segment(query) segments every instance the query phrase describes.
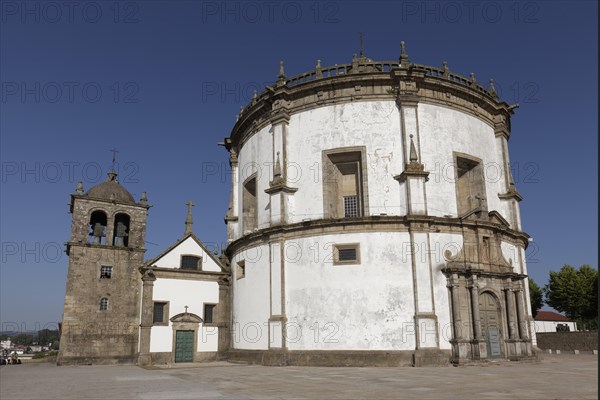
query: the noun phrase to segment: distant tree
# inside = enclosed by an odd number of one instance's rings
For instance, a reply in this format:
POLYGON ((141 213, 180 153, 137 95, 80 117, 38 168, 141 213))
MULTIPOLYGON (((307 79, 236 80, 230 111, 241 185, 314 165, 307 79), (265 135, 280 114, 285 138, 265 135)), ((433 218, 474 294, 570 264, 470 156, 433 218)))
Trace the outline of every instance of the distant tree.
POLYGON ((33 345, 34 339, 33 335, 25 333, 20 333, 11 338, 11 341, 16 344, 27 346, 33 345))
POLYGON ((549 282, 544 288, 544 292, 547 304, 559 311, 563 312, 569 317, 577 321, 583 329, 588 328, 593 329, 597 328, 598 316, 598 271, 587 265, 583 265, 578 269, 568 265, 564 265, 559 272, 551 271, 549 282))
POLYGON ((531 304, 531 308, 533 316, 535 317, 538 311, 544 304, 543 299, 543 290, 535 282, 532 278, 529 278, 529 291, 531 304))

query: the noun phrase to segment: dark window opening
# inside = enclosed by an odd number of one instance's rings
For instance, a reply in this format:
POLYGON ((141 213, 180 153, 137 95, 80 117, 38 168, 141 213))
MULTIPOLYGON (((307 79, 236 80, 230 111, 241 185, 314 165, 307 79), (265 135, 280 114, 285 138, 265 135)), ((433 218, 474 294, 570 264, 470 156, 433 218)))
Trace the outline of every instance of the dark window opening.
POLYGON ((252 231, 257 228, 258 224, 258 215, 256 183, 256 178, 250 178, 243 186, 243 197, 242 201, 243 221, 243 227, 244 233, 252 231))
POLYGON ((107 298, 102 298, 100 302, 100 310, 108 310, 108 305, 109 303, 107 298))
POLYGON ((130 222, 130 217, 126 214, 119 213, 115 217, 115 219, 113 245, 120 247, 128 247, 128 242, 130 222))
POLYGON ((181 259, 181 263, 180 267, 181 269, 190 270, 200 270, 201 261, 201 257, 193 256, 182 256, 181 259))
POLYGON ((165 302, 154 302, 153 313, 153 323, 156 324, 164 324, 165 322, 165 317, 169 317, 166 314, 167 303, 165 302))
POLYGON ((456 170, 457 178, 456 182, 457 194, 457 207, 459 216, 480 207, 482 212, 487 210, 487 205, 485 195, 485 188, 484 175, 481 163, 475 160, 457 156, 456 159, 456 170))
POLYGON ((334 246, 334 265, 339 264, 359 264, 360 260, 359 244, 342 244, 334 246))
POLYGON ((88 243, 95 244, 105 244, 106 231, 107 221, 107 215, 102 211, 94 211, 91 215, 89 224, 90 228, 88 243))
POLYGON ((204 323, 206 324, 210 324, 214 323, 214 316, 215 304, 204 304, 204 323))
POLYGON ((362 151, 344 152, 324 155, 323 185, 325 213, 332 218, 352 218, 364 215, 364 200, 363 202, 364 185, 362 173, 362 151))
POLYGON ((112 275, 112 267, 108 266, 103 266, 101 267, 100 278, 103 279, 111 279, 112 275))

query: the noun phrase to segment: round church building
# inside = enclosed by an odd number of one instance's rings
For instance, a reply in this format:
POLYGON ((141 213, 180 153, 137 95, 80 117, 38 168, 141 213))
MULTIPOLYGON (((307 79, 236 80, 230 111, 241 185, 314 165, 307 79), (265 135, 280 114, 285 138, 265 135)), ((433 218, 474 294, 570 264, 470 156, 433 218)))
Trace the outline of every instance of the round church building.
POLYGON ((535 335, 529 300, 525 254, 529 236, 521 230, 519 211, 520 196, 510 175, 508 146, 511 116, 515 107, 499 99, 491 81, 487 88, 478 83, 472 73, 468 79, 448 69, 411 63, 402 42, 400 60, 392 62, 373 61, 361 53, 354 56, 351 63, 322 68, 319 60, 314 70, 289 78, 281 62, 278 79, 242 109, 225 145, 230 154, 232 189, 227 215, 228 245, 226 251, 232 273, 231 334, 229 359, 273 365, 415 365, 435 365, 493 359, 520 359, 534 357, 535 335))

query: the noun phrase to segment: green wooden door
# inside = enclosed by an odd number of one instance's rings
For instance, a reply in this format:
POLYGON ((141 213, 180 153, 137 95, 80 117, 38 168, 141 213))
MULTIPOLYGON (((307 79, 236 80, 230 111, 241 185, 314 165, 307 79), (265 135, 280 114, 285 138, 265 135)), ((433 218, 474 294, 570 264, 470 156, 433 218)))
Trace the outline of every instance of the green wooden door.
POLYGON ((176 331, 175 361, 176 362, 193 362, 194 342, 194 331, 176 331))
POLYGON ((482 332, 487 342, 488 354, 488 358, 502 358, 500 325, 499 308, 497 302, 493 296, 488 293, 484 293, 479 296, 480 317, 482 332))

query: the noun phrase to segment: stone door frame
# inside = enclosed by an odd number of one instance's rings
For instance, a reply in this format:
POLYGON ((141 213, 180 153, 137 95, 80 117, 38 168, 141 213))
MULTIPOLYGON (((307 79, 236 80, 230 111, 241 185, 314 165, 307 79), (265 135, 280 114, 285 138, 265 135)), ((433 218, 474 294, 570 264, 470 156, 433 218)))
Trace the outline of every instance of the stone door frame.
POLYGON ((176 335, 177 331, 193 331, 193 353, 192 362, 197 362, 197 348, 199 324, 204 321, 198 315, 191 313, 185 312, 176 315, 169 320, 172 322, 172 348, 170 360, 171 365, 175 363, 176 345, 177 344, 176 335))

